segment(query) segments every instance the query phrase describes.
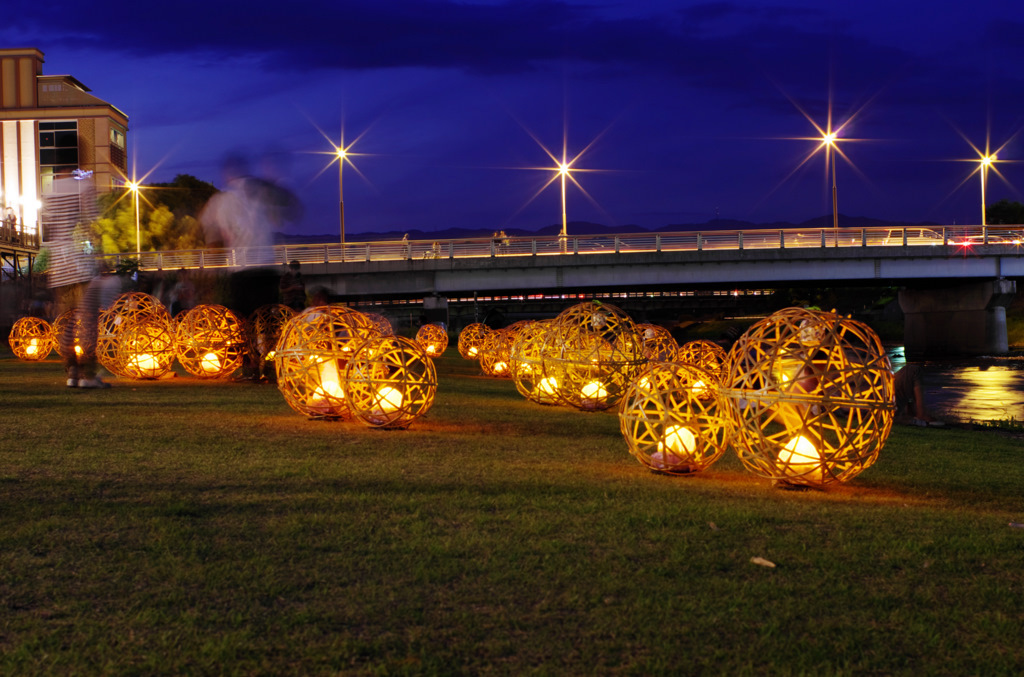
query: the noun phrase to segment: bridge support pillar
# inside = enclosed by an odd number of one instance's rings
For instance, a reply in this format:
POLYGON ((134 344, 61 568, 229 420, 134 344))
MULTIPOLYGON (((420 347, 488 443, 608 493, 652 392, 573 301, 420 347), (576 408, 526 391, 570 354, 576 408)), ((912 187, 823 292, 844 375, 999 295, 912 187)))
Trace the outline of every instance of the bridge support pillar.
POLYGON ((939 356, 1001 354, 1008 352, 1008 342, 1006 320, 1006 306, 1016 293, 1016 281, 1001 278, 996 280, 966 283, 923 289, 909 288, 899 291, 899 303, 904 315, 904 341, 907 360, 917 360, 939 356))

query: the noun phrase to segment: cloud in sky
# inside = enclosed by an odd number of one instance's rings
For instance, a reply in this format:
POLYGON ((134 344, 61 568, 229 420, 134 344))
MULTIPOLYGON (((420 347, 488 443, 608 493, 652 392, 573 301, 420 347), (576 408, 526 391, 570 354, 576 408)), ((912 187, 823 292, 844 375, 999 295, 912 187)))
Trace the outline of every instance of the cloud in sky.
MULTIPOLYGON (((832 210, 822 158, 796 169, 815 143, 785 139, 813 136, 815 130, 796 107, 824 126, 830 101, 838 123, 857 112, 847 133, 862 140, 843 146, 855 167, 839 164, 840 211, 846 214, 906 220, 976 221, 979 208, 971 184, 958 189, 968 166, 948 161, 972 154, 962 135, 983 146, 986 133, 1000 144, 1024 124, 1024 79, 1019 68, 1024 11, 1012 3, 983 1, 941 10, 927 1, 826 3, 815 0, 708 2, 589 0, 492 1, 402 0, 382 2, 179 2, 169 5, 56 2, 42 12, 20 7, 9 13, 0 32, 7 46, 37 46, 46 53, 48 73, 71 73, 131 117, 130 141, 141 172, 159 164, 157 181, 185 172, 218 183, 217 165, 226 152, 239 149, 288 156, 286 175, 308 206, 303 231, 331 233, 336 219, 337 169, 324 171, 328 138, 359 138, 358 174, 346 173, 346 214, 352 230, 378 231, 463 227, 540 227, 560 218, 557 191, 549 190, 526 204, 551 175, 521 168, 551 164, 531 135, 559 154, 565 128, 570 156, 597 140, 579 164, 610 171, 580 176, 593 201, 576 192, 570 197, 570 219, 649 227, 721 217, 763 221, 808 219, 832 210)), ((1020 199, 1019 169, 1008 163, 991 183, 992 198, 1020 199)), ((1008 159, 1021 145, 1015 141, 1004 152, 1008 159)))

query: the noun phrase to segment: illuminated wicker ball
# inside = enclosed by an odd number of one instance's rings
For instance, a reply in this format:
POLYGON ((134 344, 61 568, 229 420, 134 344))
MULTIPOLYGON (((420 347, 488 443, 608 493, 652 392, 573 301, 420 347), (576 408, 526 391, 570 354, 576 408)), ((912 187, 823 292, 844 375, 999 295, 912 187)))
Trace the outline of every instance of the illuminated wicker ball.
POLYGON ((257 365, 260 370, 268 360, 272 361, 274 357, 274 352, 283 327, 296 314, 293 309, 283 304, 268 304, 258 308, 250 315, 245 324, 245 329, 247 344, 247 349, 257 365))
POLYGON ((473 323, 466 326, 460 333, 458 339, 458 350, 462 358, 476 360, 480 359, 480 355, 485 337, 491 332, 490 327, 482 323, 473 323))
POLYGON ((893 415, 893 381, 887 357, 876 334, 862 323, 830 313, 792 308, 777 312, 752 326, 734 345, 729 354, 726 379, 732 442, 744 466, 752 472, 785 484, 820 486, 850 479, 874 463, 891 430, 893 415))
POLYGON ((519 332, 511 347, 510 362, 511 373, 518 391, 525 397, 540 404, 559 404, 557 377, 546 375, 546 349, 549 345, 548 335, 554 325, 553 319, 533 323, 519 332))
POLYGON ((481 370, 485 375, 500 378, 511 378, 511 350, 513 339, 513 333, 507 328, 491 330, 485 336, 481 346, 479 359, 481 370))
POLYGON ((710 372, 720 384, 727 361, 727 354, 724 348, 713 342, 705 340, 696 340, 685 343, 680 348, 676 360, 696 365, 710 372))
POLYGON ((241 366, 245 349, 245 336, 240 319, 223 305, 197 305, 189 310, 181 319, 176 328, 175 340, 179 362, 188 373, 200 378, 214 379, 228 376, 241 366))
POLYGON ((54 348, 54 339, 50 323, 43 319, 34 317, 23 317, 16 321, 13 325, 8 338, 12 351, 17 358, 26 361, 40 361, 46 358, 54 348))
POLYGON ((130 319, 119 332, 115 350, 115 369, 111 369, 114 373, 136 379, 157 379, 170 372, 176 356, 175 335, 169 316, 148 315, 130 319))
POLYGON ((432 323, 421 326, 417 332, 415 340, 429 357, 437 357, 441 355, 447 347, 448 343, 448 337, 447 332, 443 325, 436 323, 432 323))
POLYGON ((80 336, 83 324, 81 318, 76 309, 69 309, 57 317, 52 324, 52 338, 54 346, 60 357, 66 360, 70 357, 69 351, 73 351, 76 356, 82 356, 81 340, 80 336), (62 339, 69 331, 73 338, 71 344, 67 345, 62 339))
POLYGON ((670 362, 678 360, 679 345, 668 329, 659 325, 646 323, 637 325, 637 329, 640 333, 643 343, 644 356, 651 361, 670 362))
POLYGON ((344 375, 345 390, 353 416, 369 426, 387 428, 405 428, 415 419, 427 413, 433 404, 437 388, 437 374, 434 364, 417 342, 403 337, 390 336, 370 339, 364 342, 345 368, 344 375))
POLYGON ((593 302, 585 302, 569 308, 556 317, 545 346, 545 375, 556 379, 558 386, 558 397, 563 404, 585 411, 593 411, 607 409, 617 404, 639 370, 646 364, 641 337, 627 314, 615 306, 593 302))
POLYGON ((118 296, 111 305, 100 313, 98 321, 97 352, 97 360, 111 372, 121 376, 131 376, 125 368, 130 358, 121 347, 122 335, 126 328, 146 319, 152 319, 159 326, 166 327, 169 331, 172 326, 171 315, 156 297, 142 292, 130 292, 118 296))
POLYGON ((380 336, 391 336, 395 334, 391 323, 384 315, 377 313, 365 313, 365 316, 373 323, 377 330, 377 334, 380 336))
POLYGON ((726 406, 716 381, 710 373, 689 363, 651 363, 638 376, 624 395, 619 414, 620 428, 632 455, 643 465, 655 471, 671 474, 686 474, 704 470, 721 457, 727 445, 728 424, 726 406))
POLYGON ((350 417, 349 404, 343 381, 344 370, 362 342, 378 336, 376 326, 366 315, 340 304, 308 307, 290 319, 283 327, 277 343, 274 360, 277 371, 278 388, 291 408, 297 412, 312 418, 345 419, 350 417))

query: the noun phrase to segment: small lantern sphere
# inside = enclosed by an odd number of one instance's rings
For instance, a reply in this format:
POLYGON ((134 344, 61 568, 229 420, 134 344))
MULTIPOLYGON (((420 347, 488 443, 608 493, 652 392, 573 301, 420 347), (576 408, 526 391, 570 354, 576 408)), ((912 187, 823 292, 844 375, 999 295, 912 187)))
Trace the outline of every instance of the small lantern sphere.
POLYGON ((390 321, 384 315, 377 313, 364 313, 367 319, 371 321, 375 327, 379 336, 390 336, 394 335, 393 327, 390 321))
POLYGON ((199 378, 214 379, 228 376, 241 366, 246 348, 245 335, 241 321, 233 312, 221 305, 205 304, 190 309, 177 324, 175 338, 179 363, 189 373, 199 378))
POLYGON ((473 323, 468 325, 460 332, 458 340, 458 349, 461 356, 466 359, 476 360, 480 360, 483 343, 486 336, 492 330, 486 324, 480 323, 473 323))
POLYGON ((128 321, 120 330, 115 346, 114 362, 116 369, 110 370, 120 375, 137 379, 157 379, 170 372, 176 355, 174 334, 169 317, 151 315, 137 317, 128 321))
POLYGON ((517 390, 525 397, 540 404, 558 404, 558 378, 547 373, 545 360, 546 356, 547 336, 554 324, 553 319, 535 322, 521 330, 513 343, 510 354, 511 374, 516 383, 517 390))
POLYGON ((26 361, 40 361, 45 359, 55 347, 52 326, 45 319, 34 317, 24 317, 17 320, 12 327, 8 339, 13 353, 18 359, 26 361))
POLYGON ((71 356, 69 351, 73 351, 80 357, 82 353, 80 337, 82 326, 82 320, 76 309, 72 308, 64 312, 55 319, 51 327, 53 344, 60 357, 66 360, 71 356))
POLYGON ((347 419, 351 416, 343 375, 348 362, 364 341, 378 336, 376 325, 366 315, 340 304, 309 307, 290 319, 282 328, 275 352, 274 361, 277 369, 278 387, 291 409, 310 418, 347 419))
POLYGON ((442 355, 448 344, 448 337, 447 332, 444 326, 438 323, 432 323, 421 326, 417 332, 415 340, 429 357, 434 358, 442 355))
POLYGON ((725 403, 715 379, 709 372, 691 364, 678 363, 650 363, 636 378, 624 395, 619 414, 620 428, 631 453, 641 464, 655 471, 671 474, 686 474, 702 471, 720 458, 726 448, 728 424, 725 403))
MULTIPOLYGON (((125 330, 139 321, 153 319, 157 326, 163 326, 169 330, 173 326, 171 315, 159 300, 152 295, 140 292, 130 292, 119 295, 108 308, 100 312, 98 320, 97 353, 97 360, 111 372, 120 376, 138 378, 155 378, 134 376, 126 368, 128 356, 121 346, 125 330)), ((142 343, 148 343, 147 339, 142 339, 142 343)), ((173 363, 173 352, 171 358, 173 363)))
POLYGON ((645 323, 636 325, 637 329, 641 336, 643 343, 643 349, 645 357, 652 362, 667 362, 678 361, 679 345, 668 329, 660 325, 645 323))
POLYGON ((255 361, 258 372, 262 373, 265 363, 273 360, 276 346, 284 325, 296 314, 292 308, 283 304, 269 304, 257 308, 248 318, 244 328, 246 333, 247 349, 255 361))
POLYGON ((554 378, 558 384, 558 398, 564 404, 585 411, 605 410, 617 404, 640 368, 646 364, 641 337, 629 316, 616 306, 595 302, 585 302, 569 308, 556 317, 543 349, 545 353, 545 376, 554 378))
POLYGON ((893 379, 888 360, 876 333, 862 323, 830 313, 798 308, 781 310, 753 325, 732 347, 727 364, 724 392, 729 396, 730 439, 746 469, 784 484, 819 486, 849 480, 874 463, 891 430, 893 415, 893 379))
POLYGON ((717 344, 706 340, 695 340, 683 344, 679 349, 676 361, 693 364, 711 373, 717 382, 721 383, 727 359, 727 354, 724 348, 717 344))
POLYGON ((513 341, 513 334, 509 328, 491 330, 485 336, 480 351, 479 363, 482 371, 485 375, 499 378, 511 378, 511 349, 513 341))
POLYGON ((433 362, 417 342, 403 337, 391 336, 372 338, 363 343, 344 369, 345 389, 353 416, 369 426, 385 428, 405 428, 415 419, 427 413, 433 404, 437 388, 437 373, 433 362))

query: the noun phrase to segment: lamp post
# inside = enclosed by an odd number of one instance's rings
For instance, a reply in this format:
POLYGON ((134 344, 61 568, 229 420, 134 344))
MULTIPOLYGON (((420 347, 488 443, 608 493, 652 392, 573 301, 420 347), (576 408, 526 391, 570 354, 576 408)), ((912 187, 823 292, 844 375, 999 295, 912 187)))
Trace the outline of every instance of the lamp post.
POLYGON ((137 260, 141 255, 140 226, 139 203, 139 182, 127 181, 126 186, 133 195, 135 216, 136 232, 136 246, 137 260))
POLYGON ((341 147, 337 147, 336 152, 339 163, 339 209, 340 231, 340 240, 342 248, 342 257, 344 260, 345 230, 345 218, 343 192, 343 171, 347 153, 346 149, 341 147))
POLYGON ((826 156, 827 162, 831 161, 832 193, 833 217, 834 242, 834 246, 838 246, 838 217, 837 194, 835 157, 836 153, 836 133, 830 131, 823 136, 822 141, 826 148, 826 156))
POLYGON ((980 169, 981 191, 981 224, 983 229, 987 227, 986 206, 986 194, 987 172, 989 168, 997 159, 996 154, 982 156, 980 169))

